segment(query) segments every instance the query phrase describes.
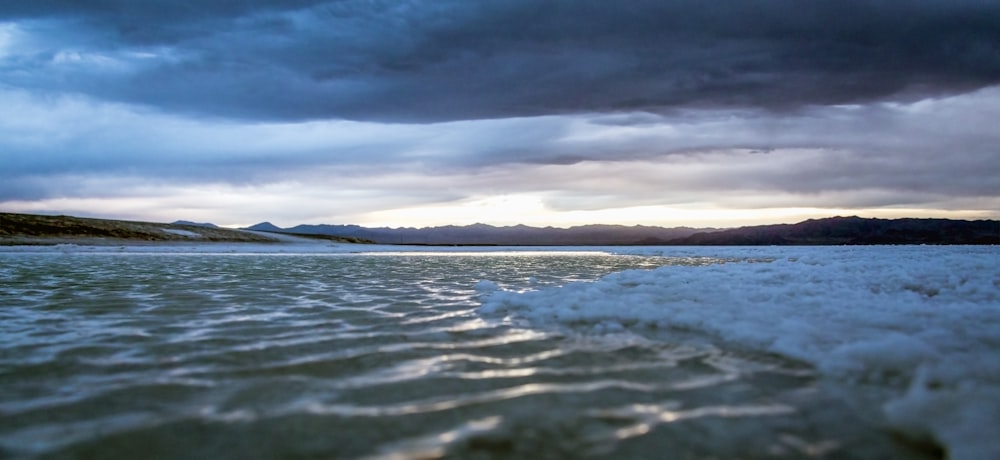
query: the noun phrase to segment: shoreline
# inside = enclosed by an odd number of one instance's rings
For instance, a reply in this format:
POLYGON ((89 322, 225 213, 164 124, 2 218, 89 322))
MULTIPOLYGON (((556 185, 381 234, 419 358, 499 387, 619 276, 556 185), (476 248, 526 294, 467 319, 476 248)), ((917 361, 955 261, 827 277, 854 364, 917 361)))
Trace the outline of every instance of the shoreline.
POLYGON ((154 240, 135 238, 118 238, 75 236, 24 236, 0 237, 0 253, 118 253, 122 252, 143 253, 153 252, 172 253, 274 253, 301 252, 305 253, 360 252, 360 248, 373 246, 372 245, 281 235, 270 236, 260 232, 238 231, 247 235, 248 239, 240 240, 209 239, 193 237, 183 237, 174 239, 154 240))

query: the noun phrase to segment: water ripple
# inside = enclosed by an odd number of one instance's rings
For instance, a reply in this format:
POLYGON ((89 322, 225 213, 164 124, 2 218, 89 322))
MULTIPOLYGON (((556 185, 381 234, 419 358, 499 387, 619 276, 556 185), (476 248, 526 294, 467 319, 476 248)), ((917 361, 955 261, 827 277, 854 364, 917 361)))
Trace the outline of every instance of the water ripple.
POLYGON ((881 458, 897 447, 870 434, 872 429, 822 391, 812 370, 799 363, 736 352, 698 341, 649 340, 629 334, 567 335, 478 316, 476 282, 487 279, 506 289, 523 290, 596 278, 609 272, 672 263, 701 264, 707 261, 598 254, 390 254, 323 257, 303 255, 89 254, 0 254, 0 383, 0 457, 95 458, 153 456, 164 458, 259 458, 292 457, 405 459, 449 457, 504 458, 518 457, 577 458, 581 456, 655 458, 665 449, 687 446, 686 456, 724 456, 741 443, 778 458, 832 457, 863 444, 877 446, 855 458, 881 458), (836 419, 834 432, 815 420, 836 419))

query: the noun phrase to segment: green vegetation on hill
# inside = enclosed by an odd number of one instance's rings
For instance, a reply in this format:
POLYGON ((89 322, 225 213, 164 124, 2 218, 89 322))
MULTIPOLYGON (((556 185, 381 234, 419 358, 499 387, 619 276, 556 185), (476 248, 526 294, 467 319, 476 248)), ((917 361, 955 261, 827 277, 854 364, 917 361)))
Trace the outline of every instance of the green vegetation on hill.
POLYGON ((244 231, 193 225, 127 221, 73 217, 7 213, 0 213, 0 244, 12 245, 21 244, 52 244, 82 240, 89 243, 114 242, 121 240, 156 242, 184 241, 191 242, 245 242, 274 243, 276 239, 244 231))

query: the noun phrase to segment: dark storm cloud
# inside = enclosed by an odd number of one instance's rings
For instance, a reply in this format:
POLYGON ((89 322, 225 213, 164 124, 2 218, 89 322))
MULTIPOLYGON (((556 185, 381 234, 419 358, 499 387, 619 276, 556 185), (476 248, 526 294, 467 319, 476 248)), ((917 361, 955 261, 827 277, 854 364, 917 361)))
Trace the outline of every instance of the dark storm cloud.
POLYGON ((0 60, 0 79, 16 87, 57 92, 78 92, 99 98, 204 115, 249 119, 292 120, 331 118, 417 122, 591 112, 646 111, 661 113, 686 108, 747 108, 791 111, 805 106, 862 103, 968 91, 1000 82, 1000 3, 970 0, 861 1, 857 0, 661 1, 515 1, 497 2, 445 1, 263 1, 203 2, 179 1, 65 1, 5 2, 0 8, 0 21, 22 25, 21 38, 30 46, 12 46, 0 60))

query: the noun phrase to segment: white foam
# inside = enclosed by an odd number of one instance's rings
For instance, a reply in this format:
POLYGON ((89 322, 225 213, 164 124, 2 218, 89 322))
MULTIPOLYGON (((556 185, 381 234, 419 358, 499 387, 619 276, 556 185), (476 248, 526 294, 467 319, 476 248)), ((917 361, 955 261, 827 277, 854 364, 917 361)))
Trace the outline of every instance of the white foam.
POLYGON ((994 434, 1000 423, 1000 247, 893 247, 783 248, 685 248, 640 250, 646 254, 682 257, 719 257, 720 263, 704 266, 690 264, 615 273, 596 281, 521 293, 483 288, 484 302, 479 311, 487 315, 507 315, 541 325, 565 326, 589 333, 627 329, 669 334, 674 329, 708 334, 735 346, 777 353, 813 363, 827 377, 854 387, 878 388, 886 420, 895 430, 915 438, 930 438, 947 448, 951 458, 1000 458, 1000 440, 994 434))

